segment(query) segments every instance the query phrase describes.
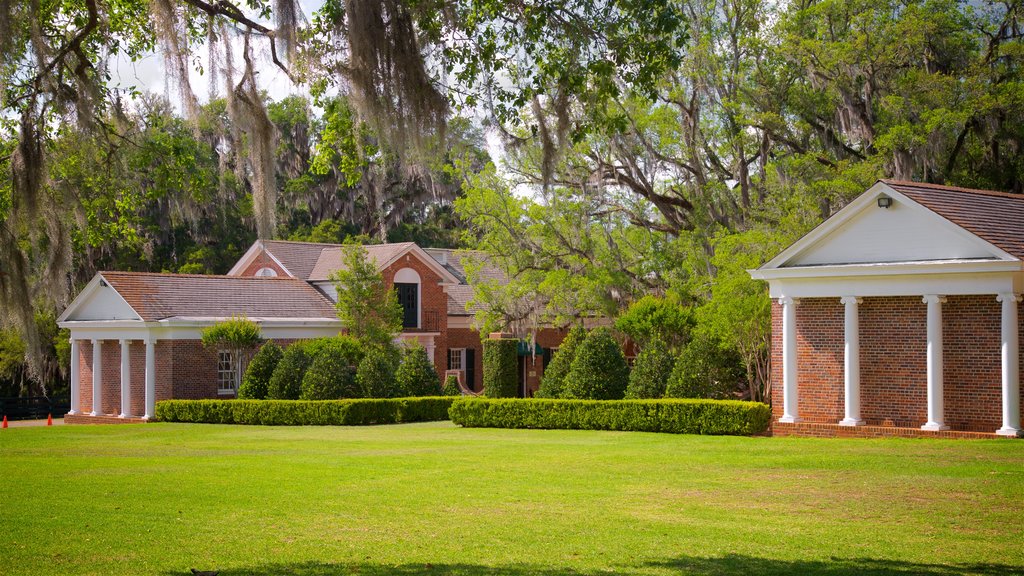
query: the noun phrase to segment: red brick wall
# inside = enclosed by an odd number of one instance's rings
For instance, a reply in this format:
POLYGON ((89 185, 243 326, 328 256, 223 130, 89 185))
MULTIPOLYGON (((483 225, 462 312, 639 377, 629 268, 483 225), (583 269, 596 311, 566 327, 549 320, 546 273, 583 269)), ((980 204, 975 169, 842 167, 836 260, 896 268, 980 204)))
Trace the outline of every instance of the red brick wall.
MULTIPOLYGON (((479 333, 470 329, 462 328, 453 328, 448 330, 447 337, 448 347, 445 351, 446 355, 448 349, 454 349, 465 348, 474 350, 474 382, 465 382, 471 389, 479 391, 482 385, 483 360, 482 343, 479 333)), ((443 362, 439 367, 443 369, 447 367, 447 358, 445 355, 443 362)))
MULTIPOLYGON (((918 296, 864 298, 860 308, 861 382, 861 417, 870 425, 918 427, 927 421, 927 307, 918 296)), ((1001 426, 1001 308, 994 295, 950 296, 943 305, 945 422, 954 429, 991 432, 1001 426)), ((844 416, 843 369, 844 308, 837 298, 802 299, 797 307, 797 323, 800 417, 809 422, 835 423, 844 416)), ((776 301, 772 303, 772 401, 774 419, 781 417, 783 410, 781 306, 776 301)), ((1024 326, 1022 322, 1021 337, 1024 341, 1024 326)))
POLYGON ((991 432, 1001 427, 1001 305, 993 295, 950 296, 942 307, 943 317, 945 422, 953 429, 991 432))
POLYGON ((274 269, 280 277, 287 277, 288 275, 267 253, 265 250, 261 250, 254 259, 239 275, 242 276, 255 276, 256 272, 262 268, 268 267, 274 269))
POLYGON ((839 421, 844 415, 844 307, 838 298, 801 300, 797 307, 797 335, 799 375, 798 382, 799 414, 801 418, 813 421, 839 421))
POLYGON ((92 346, 91 341, 87 340, 79 340, 79 381, 80 411, 84 414, 89 414, 92 410, 92 346))
POLYGON ((176 399, 193 399, 218 398, 217 372, 218 364, 218 356, 216 351, 205 348, 199 340, 175 340, 166 342, 170 348, 173 366, 172 387, 172 397, 176 399))
POLYGON ((440 380, 443 376, 447 365, 448 342, 447 337, 447 310, 448 296, 440 284, 442 277, 416 256, 412 254, 406 254, 381 272, 387 286, 393 286, 395 273, 404 268, 409 268, 417 272, 420 278, 420 302, 421 324, 426 322, 428 313, 432 312, 436 316, 440 335, 434 336, 434 361, 440 380))

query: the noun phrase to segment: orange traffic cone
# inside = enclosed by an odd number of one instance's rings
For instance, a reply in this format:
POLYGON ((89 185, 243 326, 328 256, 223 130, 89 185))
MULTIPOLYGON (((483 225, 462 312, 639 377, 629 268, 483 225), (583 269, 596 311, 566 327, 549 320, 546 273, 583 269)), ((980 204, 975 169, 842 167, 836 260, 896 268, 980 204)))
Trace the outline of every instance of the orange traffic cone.
POLYGON ((4 429, 8 428, 8 421, 6 415, 4 415, 2 423, 2 428, 4 429))
POLYGON ((47 426, 51 426, 53 425, 52 414, 48 414, 47 425, 47 426))

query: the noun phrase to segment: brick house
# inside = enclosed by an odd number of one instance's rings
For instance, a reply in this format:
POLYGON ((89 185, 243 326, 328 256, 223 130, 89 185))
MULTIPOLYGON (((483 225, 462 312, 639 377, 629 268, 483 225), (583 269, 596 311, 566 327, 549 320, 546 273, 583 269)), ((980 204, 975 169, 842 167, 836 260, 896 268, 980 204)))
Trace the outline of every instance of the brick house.
POLYGON ((873 187, 759 269, 751 271, 753 278, 767 281, 772 299, 772 398, 775 435, 860 436, 968 436, 977 433, 1021 436, 1021 295, 1024 284, 1024 196, 883 179, 873 187))
MULTIPOLYGON (((207 350, 199 343, 203 328, 240 314, 259 323, 264 337, 284 345, 302 339, 336 335, 344 329, 335 312, 336 290, 329 277, 343 265, 344 245, 281 241, 256 241, 225 276, 120 272, 98 272, 58 319, 58 325, 71 331, 71 410, 67 418, 70 422, 129 421, 152 418, 156 401, 174 398, 235 398, 243 369, 229 350, 207 350)), ((479 253, 441 249, 424 249, 411 242, 365 246, 369 259, 376 264, 387 284, 395 289, 404 312, 401 340, 419 342, 433 359, 440 377, 452 369, 471 390, 482 389, 482 345, 480 333, 473 328, 472 289, 466 282, 465 260, 479 257, 479 253)), ((547 327, 536 333, 536 347, 520 356, 520 396, 531 396, 538 387, 545 363, 567 332, 547 327)), ((501 274, 485 267, 484 273, 501 274)))

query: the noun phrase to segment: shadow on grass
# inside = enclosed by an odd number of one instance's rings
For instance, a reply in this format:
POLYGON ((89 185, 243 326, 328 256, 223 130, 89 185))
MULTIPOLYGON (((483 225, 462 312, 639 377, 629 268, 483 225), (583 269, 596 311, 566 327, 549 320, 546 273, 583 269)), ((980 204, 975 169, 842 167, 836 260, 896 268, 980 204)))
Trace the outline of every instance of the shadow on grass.
MULTIPOLYGON (((826 561, 787 561, 740 555, 728 555, 719 557, 684 557, 646 564, 642 567, 624 567, 607 570, 575 570, 571 568, 555 568, 528 564, 491 567, 471 564, 423 564, 385 565, 370 563, 348 563, 326 564, 313 562, 269 564, 220 571, 220 576, 457 576, 606 576, 611 573, 626 576, 640 576, 659 569, 675 574, 735 576, 758 575, 881 576, 983 576, 1024 575, 1024 567, 999 564, 959 564, 947 565, 861 558, 833 558, 826 561)), ((189 571, 165 573, 169 576, 189 573, 189 571)))

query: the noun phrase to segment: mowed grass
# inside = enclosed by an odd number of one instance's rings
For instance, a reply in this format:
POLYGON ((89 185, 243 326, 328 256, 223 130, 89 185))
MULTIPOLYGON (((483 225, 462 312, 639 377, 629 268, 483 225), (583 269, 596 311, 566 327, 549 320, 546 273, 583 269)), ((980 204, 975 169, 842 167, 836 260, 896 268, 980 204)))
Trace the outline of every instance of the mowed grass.
POLYGON ((282 428, 175 424, 7 429, 0 432, 0 574, 186 574, 191 567, 234 575, 523 575, 820 574, 835 576, 870 574, 1024 574, 1024 441, 839 440, 711 437, 606 432, 462 429, 447 423, 369 427, 282 428))

